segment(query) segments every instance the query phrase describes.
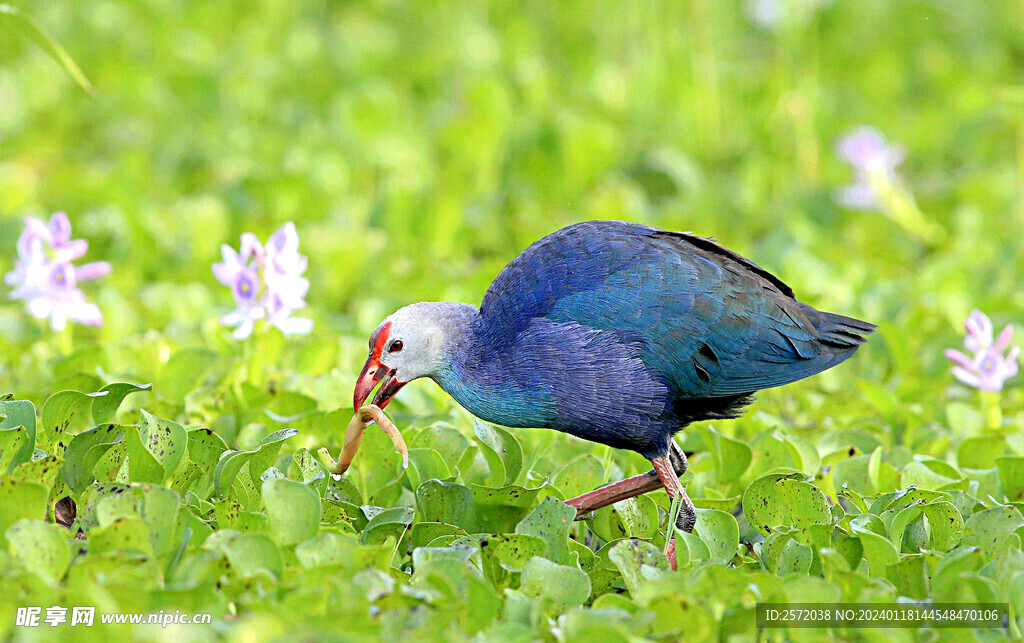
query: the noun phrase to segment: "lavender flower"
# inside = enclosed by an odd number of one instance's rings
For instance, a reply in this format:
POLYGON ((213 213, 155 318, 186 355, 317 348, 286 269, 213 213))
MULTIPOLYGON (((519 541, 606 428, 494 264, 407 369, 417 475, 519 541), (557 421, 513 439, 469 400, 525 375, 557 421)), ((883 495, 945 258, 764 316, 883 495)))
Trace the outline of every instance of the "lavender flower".
POLYGON ((236 304, 236 309, 221 319, 223 324, 235 327, 233 335, 236 339, 244 339, 252 333, 256 321, 264 319, 287 335, 309 333, 314 325, 311 319, 291 317, 292 313, 306 306, 305 297, 309 288, 309 281, 302 276, 307 266, 307 259, 298 252, 299 240, 294 224, 289 222, 271 236, 265 247, 249 232, 241 236, 239 253, 227 245, 222 246, 223 261, 211 266, 218 281, 231 288, 236 304))
POLYGON ((895 169, 904 161, 904 151, 898 146, 888 145, 882 135, 873 128, 861 126, 841 139, 837 147, 837 153, 855 169, 855 182, 841 189, 838 196, 839 201, 845 206, 860 209, 871 209, 880 208, 882 198, 881 191, 896 183, 895 169))
POLYGON ((53 329, 59 332, 65 328, 68 320, 90 326, 100 326, 104 322, 97 306, 86 301, 84 293, 77 287, 77 283, 102 277, 111 271, 110 263, 94 262, 75 267, 72 262, 82 257, 88 251, 88 242, 83 239, 71 240, 71 224, 65 212, 54 213, 48 224, 32 216, 25 220, 25 227, 17 242, 18 257, 14 269, 4 277, 5 283, 15 287, 8 297, 26 301, 29 312, 38 318, 49 318, 53 329))
POLYGON ((953 375, 964 384, 986 391, 1000 391, 1006 379, 1018 373, 1017 359, 1021 349, 1017 346, 1010 347, 1012 336, 1012 327, 1008 324, 994 340, 993 327, 988 317, 979 310, 974 310, 965 322, 967 334, 964 342, 967 349, 975 353, 972 358, 959 351, 951 349, 945 351, 945 356, 955 364, 952 370, 953 375), (1009 347, 1009 352, 1003 354, 1009 347))

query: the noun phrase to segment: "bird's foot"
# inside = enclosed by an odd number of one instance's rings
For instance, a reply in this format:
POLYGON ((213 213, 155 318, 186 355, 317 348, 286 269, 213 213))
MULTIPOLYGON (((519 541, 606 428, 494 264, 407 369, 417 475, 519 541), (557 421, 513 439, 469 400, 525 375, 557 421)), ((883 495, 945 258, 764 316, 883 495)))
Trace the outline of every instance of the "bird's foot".
MULTIPOLYGON (((595 510, 626 499, 664 487, 672 499, 680 493, 680 510, 675 522, 675 528, 691 534, 696 522, 696 509, 679 480, 679 476, 684 474, 688 465, 685 453, 675 442, 671 441, 668 455, 652 460, 655 467, 652 471, 609 484, 587 493, 565 501, 565 503, 577 509, 576 521, 582 519, 595 510)), ((676 569, 676 547, 675 538, 669 529, 669 541, 666 553, 672 569, 676 569)))
POLYGON ((671 568, 674 572, 677 568, 676 543, 675 537, 672 537, 667 547, 665 552, 671 568))
POLYGON ((359 448, 365 429, 371 424, 376 423, 391 439, 397 451, 402 455, 403 467, 408 469, 408 449, 404 440, 395 424, 376 405, 370 404, 361 407, 355 414, 347 427, 344 444, 338 460, 334 461, 326 447, 319 449, 318 454, 331 473, 341 475, 346 472, 359 448))

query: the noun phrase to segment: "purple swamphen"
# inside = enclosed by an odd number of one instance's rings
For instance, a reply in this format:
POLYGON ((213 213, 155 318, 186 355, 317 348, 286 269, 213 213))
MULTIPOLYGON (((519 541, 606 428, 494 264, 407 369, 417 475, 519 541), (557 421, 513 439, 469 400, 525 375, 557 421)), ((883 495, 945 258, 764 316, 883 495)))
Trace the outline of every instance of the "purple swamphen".
MULTIPOLYGON (((652 462, 655 469, 566 501, 582 514, 663 486, 671 497, 682 494, 678 528, 691 532, 697 513, 678 478, 686 469, 686 456, 671 436, 693 421, 737 417, 756 391, 800 380, 837 365, 852 356, 875 326, 866 322, 818 310, 798 301, 785 283, 752 262, 706 238, 617 221, 592 221, 569 226, 537 241, 505 267, 490 286, 479 308, 465 303, 425 302, 408 305, 386 318, 370 336, 370 354, 355 386, 354 403, 357 412, 380 382, 373 404, 383 408, 408 381, 428 376, 471 413, 484 420, 509 427, 556 429, 590 441, 638 452, 652 462)), ((669 547, 669 558, 675 567, 674 540, 669 547)))

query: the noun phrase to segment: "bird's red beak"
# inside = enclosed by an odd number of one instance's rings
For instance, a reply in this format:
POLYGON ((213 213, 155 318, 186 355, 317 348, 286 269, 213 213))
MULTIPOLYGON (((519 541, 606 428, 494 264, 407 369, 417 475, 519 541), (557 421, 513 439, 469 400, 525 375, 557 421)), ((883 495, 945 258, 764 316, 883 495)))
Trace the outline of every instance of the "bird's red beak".
POLYGON ((378 382, 383 381, 372 403, 383 409, 406 383, 398 380, 394 371, 382 363, 381 357, 390 333, 390 321, 377 329, 371 338, 372 346, 370 353, 358 377, 354 391, 353 400, 354 409, 358 411, 368 398, 378 382))

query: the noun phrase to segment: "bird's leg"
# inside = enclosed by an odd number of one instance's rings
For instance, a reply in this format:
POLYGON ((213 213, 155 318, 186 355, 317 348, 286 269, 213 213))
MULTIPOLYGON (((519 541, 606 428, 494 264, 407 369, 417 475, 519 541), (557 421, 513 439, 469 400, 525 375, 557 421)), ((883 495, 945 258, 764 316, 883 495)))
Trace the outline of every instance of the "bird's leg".
MULTIPOLYGON (((577 509, 577 519, 590 512, 620 501, 664 487, 671 499, 681 492, 681 504, 675 527, 686 532, 692 532, 696 519, 696 508, 678 479, 686 472, 688 464, 686 455, 674 440, 670 440, 670 449, 667 455, 652 460, 654 470, 607 485, 590 492, 565 501, 565 503, 577 509)), ((675 541, 672 535, 667 552, 672 568, 676 568, 675 541)))
POLYGON ((588 513, 620 501, 658 489, 664 486, 654 470, 613 483, 609 484, 587 493, 565 501, 565 503, 577 509, 577 520, 588 513))
MULTIPOLYGON (((672 463, 672 456, 668 455, 652 459, 652 463, 670 498, 674 499, 676 495, 680 495, 680 511, 674 526, 687 533, 692 532, 696 521, 696 508, 680 482, 672 463)), ((676 555, 675 536, 671 534, 666 553, 672 569, 677 568, 676 555)), ((671 533, 671 526, 668 531, 671 533)))
MULTIPOLYGON (((597 489, 565 501, 565 503, 576 508, 578 520, 588 513, 620 501, 659 489, 665 486, 656 471, 652 470, 614 483, 608 484, 597 489)), ((686 472, 688 464, 685 454, 675 441, 670 440, 670 456, 677 476, 681 476, 686 472)))

